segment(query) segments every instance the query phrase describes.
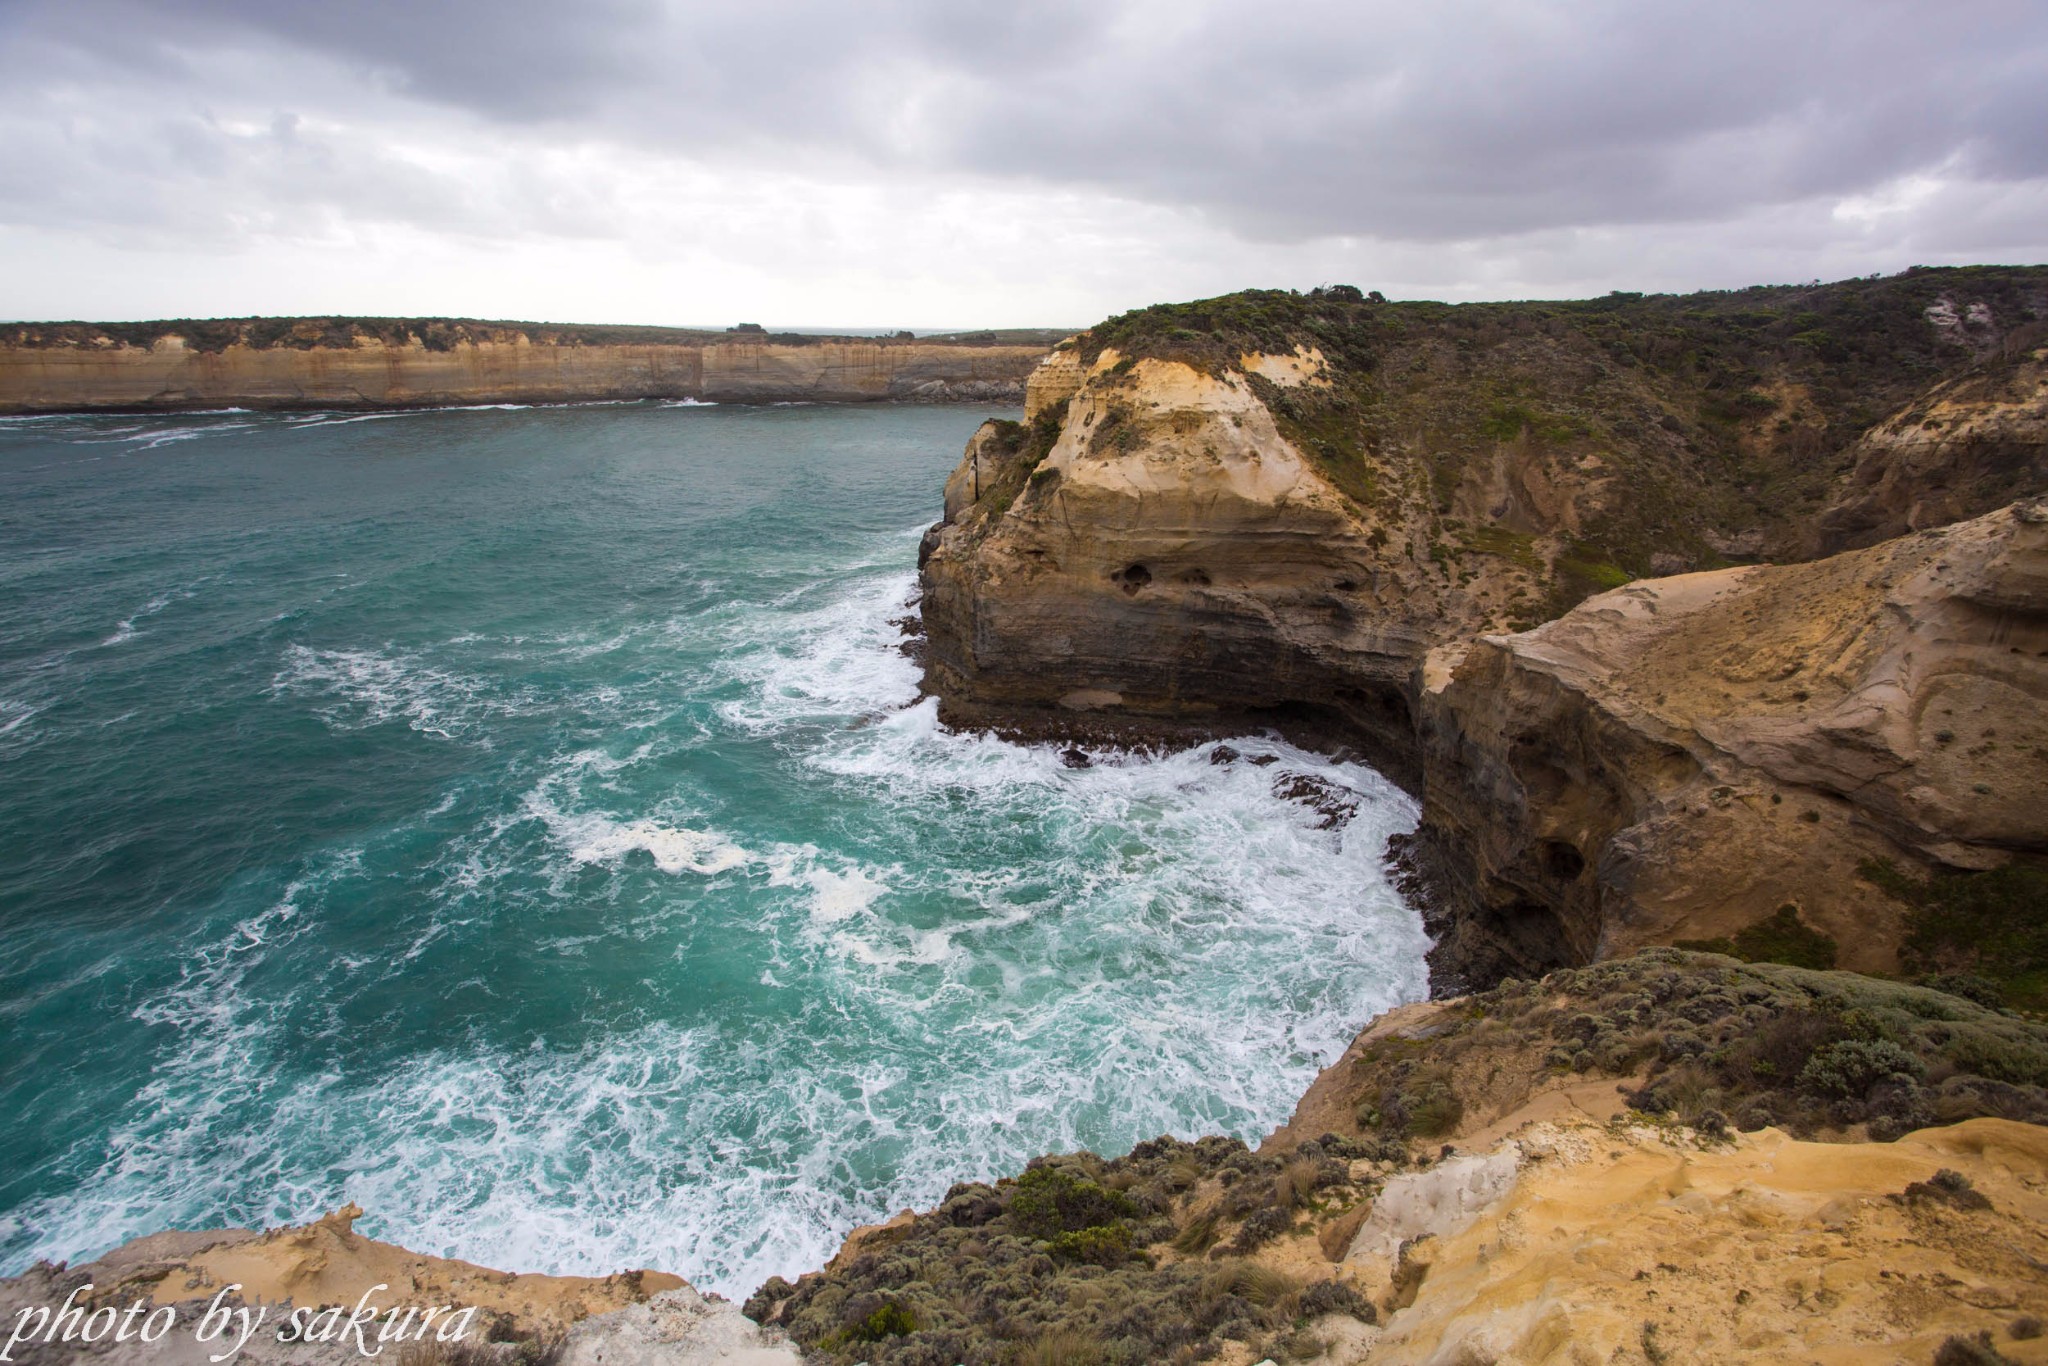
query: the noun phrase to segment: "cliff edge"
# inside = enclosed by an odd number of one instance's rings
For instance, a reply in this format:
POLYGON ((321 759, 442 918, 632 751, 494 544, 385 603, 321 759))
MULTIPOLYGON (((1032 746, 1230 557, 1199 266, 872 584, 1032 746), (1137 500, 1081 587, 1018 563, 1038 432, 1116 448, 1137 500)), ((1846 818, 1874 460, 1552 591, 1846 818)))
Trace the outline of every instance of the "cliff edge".
MULTIPOLYGON (((1025 422, 989 422, 971 441, 920 556, 928 681, 948 720, 1042 733, 1301 726, 1356 750, 1424 799, 1423 824, 1407 852, 1424 883, 1442 991, 1660 943, 1729 940, 1784 914, 1867 971, 1970 957, 1951 943, 1913 950, 1928 904, 1955 900, 1949 874, 2039 868, 2048 850, 2041 518, 2035 495, 2048 468, 2048 268, 1978 268, 1801 287, 1529 305, 1396 305, 1341 286, 1300 295, 1265 290, 1126 314, 1059 345, 1029 379, 1025 422)), ((2048 946, 2030 939, 2010 977, 2028 1001, 2048 984, 2048 946)), ((2018 919, 2048 923, 2040 890, 2020 872, 2018 919)))

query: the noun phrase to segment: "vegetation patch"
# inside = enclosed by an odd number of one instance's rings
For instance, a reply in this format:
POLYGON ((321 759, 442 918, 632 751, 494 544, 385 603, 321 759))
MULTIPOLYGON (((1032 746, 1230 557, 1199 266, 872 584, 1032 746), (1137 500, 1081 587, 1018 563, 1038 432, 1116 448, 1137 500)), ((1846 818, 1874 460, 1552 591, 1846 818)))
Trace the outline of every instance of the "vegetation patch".
POLYGON ((1863 876, 1909 907, 1902 957, 1908 970, 1970 990, 1958 977, 1969 977, 1992 984, 2005 1004, 2029 1012, 2048 1012, 2048 869, 2016 864, 1984 872, 1939 873, 1927 878, 1912 877, 1888 862, 1870 861, 1859 869, 1863 876))
POLYGON ((957 1185, 937 1209, 919 1217, 900 1240, 864 1253, 837 1271, 806 1276, 795 1286, 774 1280, 745 1305, 750 1317, 783 1325, 800 1344, 838 1361, 939 1366, 1011 1366, 1019 1362, 1188 1363, 1209 1359, 1233 1339, 1271 1355, 1322 1314, 1345 1313, 1371 1321, 1373 1306, 1332 1281, 1311 1284, 1244 1258, 1242 1252, 1287 1234, 1299 1209, 1359 1198, 1348 1177, 1349 1161, 1381 1150, 1333 1137, 1304 1145, 1289 1161, 1259 1156, 1234 1139, 1155 1140, 1112 1162, 1084 1153, 1036 1161, 1013 1182, 957 1185), (907 1317, 888 1320, 904 1332, 871 1333, 877 1312, 893 1305, 907 1317))
POLYGON ((1727 955, 1748 962, 1770 962, 1819 970, 1832 969, 1837 961, 1838 945, 1832 937, 1805 924, 1794 905, 1788 903, 1769 916, 1740 931, 1731 938, 1676 941, 1677 948, 1727 955))
POLYGON ((1633 580, 1634 576, 1615 562, 1604 547, 1585 541, 1572 541, 1552 563, 1554 577, 1552 615, 1560 615, 1587 598, 1624 586, 1633 580))
POLYGON ((1391 1140, 1436 1139, 1471 1114, 1514 1109, 1548 1077, 1577 1074, 1643 1078, 1630 1095, 1637 1109, 1706 1129, 1780 1127, 1806 1138, 1863 1126, 1872 1139, 1889 1140, 1913 1129, 1985 1115, 2048 1122, 2048 1027, 1950 993, 1845 973, 1662 948, 1617 961, 1556 972, 1538 982, 1508 981, 1436 1017, 1424 1039, 1379 1039, 1357 1057, 1347 1085, 1361 1130, 1391 1140))
POLYGON ((1459 532, 1459 541, 1468 550, 1501 558, 1531 573, 1541 573, 1544 567, 1532 535, 1514 532, 1495 524, 1459 532))
POLYGON ((1371 510, 1381 502, 1380 475, 1372 459, 1364 415, 1356 394, 1345 384, 1289 388, 1254 373, 1245 378, 1272 416, 1282 436, 1308 459, 1331 484, 1360 508, 1371 510))
POLYGON ((1038 468, 1058 441, 1068 404, 1064 400, 1043 410, 1028 424, 1006 419, 991 419, 995 434, 984 446, 983 490, 968 517, 984 531, 1000 519, 1026 490, 1036 493, 1048 492, 1056 482, 1057 471, 1038 468))

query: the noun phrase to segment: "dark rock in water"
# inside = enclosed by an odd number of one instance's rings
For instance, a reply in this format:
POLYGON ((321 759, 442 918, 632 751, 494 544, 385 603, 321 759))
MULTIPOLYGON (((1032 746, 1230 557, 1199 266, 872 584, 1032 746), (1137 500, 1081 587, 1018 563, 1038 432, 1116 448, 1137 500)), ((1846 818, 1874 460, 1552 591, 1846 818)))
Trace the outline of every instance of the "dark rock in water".
POLYGON ((1061 757, 1064 766, 1071 769, 1083 769, 1092 767, 1092 760, 1088 754, 1077 746, 1071 746, 1062 752, 1061 757))
POLYGON ((1234 762, 1242 757, 1238 751, 1230 746, 1219 744, 1211 753, 1209 761, 1212 765, 1226 765, 1234 762))
POLYGON ((1252 765, 1259 767, 1270 766, 1278 761, 1278 756, 1266 754, 1252 757, 1249 761, 1252 765))
POLYGON ((1283 773, 1274 781, 1273 794, 1285 800, 1301 802, 1318 812, 1324 818, 1317 824, 1320 829, 1339 829, 1356 816, 1360 803, 1357 794, 1319 777, 1296 773, 1283 773))

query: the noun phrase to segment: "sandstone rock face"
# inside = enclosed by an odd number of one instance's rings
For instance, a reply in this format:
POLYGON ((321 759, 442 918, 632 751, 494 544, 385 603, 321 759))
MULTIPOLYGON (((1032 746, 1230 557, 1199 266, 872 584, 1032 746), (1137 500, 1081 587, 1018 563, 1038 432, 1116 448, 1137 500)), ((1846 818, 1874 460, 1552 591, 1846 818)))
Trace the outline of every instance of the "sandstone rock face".
POLYGON ((1084 377, 1084 369, 1073 337, 1058 346, 1034 367, 1026 382, 1025 395, 1025 420, 1029 422, 1037 418, 1039 414, 1068 401, 1081 387, 1084 377))
POLYGON ((159 337, 153 345, 0 345, 0 414, 156 407, 368 407, 672 398, 743 402, 910 400, 1019 401, 1024 379, 1044 353, 1042 347, 844 340, 805 344, 737 341, 603 345, 536 342, 523 333, 505 331, 490 339, 431 349, 416 338, 404 344, 363 337, 350 346, 231 345, 219 350, 197 350, 176 334, 159 337))
POLYGON ((1367 1350, 1349 1360, 1382 1363, 1819 1360, 1870 1363, 1933 1360, 1946 1338, 1990 1331, 2007 1359, 2037 1361, 2036 1343, 2008 1337, 2006 1324, 2043 1289, 2040 1172, 2048 1156, 2048 1132, 2037 1126, 1983 1119, 1922 1131, 1893 1144, 1797 1142, 1772 1129, 1715 1146, 1645 1128, 1537 1128, 1504 1149, 1545 1150, 1491 1209, 1413 1250, 1410 1261, 1427 1272, 1413 1301, 1388 1317, 1367 1350), (1983 1202, 1967 1212, 1901 1194, 1941 1169, 1964 1177, 1983 1202))
POLYGON ((1417 857, 1442 897, 1434 966, 1440 985, 1521 976, 1659 943, 1729 934, 1785 902, 1841 943, 1844 967, 1870 971, 1895 967, 1898 907, 1856 874, 1863 859, 1889 859, 1906 868, 1983 868, 2048 851, 2048 500, 1809 564, 1745 568, 1642 582, 1592 599, 1561 619, 1519 636, 1488 636, 1434 657, 1420 705, 1425 794, 1417 857))
POLYGON ((1894 968, 1902 906, 1856 873, 1871 858, 1919 871, 2042 856, 2037 727, 2040 609, 2024 585, 2039 553, 2027 510, 1934 540, 1870 544, 1986 514, 2048 482, 2048 361, 2039 281, 2024 271, 2002 286, 1985 274, 1847 285, 1819 291, 1711 320, 1727 300, 1626 303, 1541 316, 1509 310, 1473 315, 1261 292, 1140 311, 1060 343, 1027 381, 1027 422, 986 425, 946 485, 945 514, 921 553, 927 680, 951 722, 1058 731, 1310 723, 1427 798, 1416 853, 1435 898, 1439 987, 1588 960, 1638 945, 1726 935, 1793 903, 1863 968, 1894 968), (1867 557, 1823 567, 1712 569, 1733 559, 1800 560, 1848 546, 1867 557), (1763 348, 1749 331, 1768 318, 1783 344, 1763 348), (1897 415, 1860 435, 1866 404, 1897 415))
POLYGON ((1837 496, 1819 519, 1816 548, 1828 552, 1870 545, 1882 540, 1979 514, 2013 499, 2048 488, 2048 348, 2034 335, 2011 338, 2000 354, 1964 376, 1943 383, 1864 435, 1853 449, 1854 464, 1837 496))
POLYGON ((1237 716, 1294 703, 1324 709, 1380 745, 1376 757, 1399 778, 1410 752, 1407 677, 1427 647, 1448 632, 1480 623, 1471 592, 1455 590, 1430 565, 1424 532, 1398 512, 1377 517, 1349 499, 1281 431, 1247 375, 1277 387, 1319 385, 1320 356, 1245 357, 1244 369, 1211 374, 1177 361, 1125 360, 1108 349, 1084 370, 1070 351, 1056 351, 1028 382, 1028 429, 984 426, 946 486, 946 519, 927 539, 921 572, 930 677, 953 717, 970 720, 1042 709, 1115 718, 1237 716))

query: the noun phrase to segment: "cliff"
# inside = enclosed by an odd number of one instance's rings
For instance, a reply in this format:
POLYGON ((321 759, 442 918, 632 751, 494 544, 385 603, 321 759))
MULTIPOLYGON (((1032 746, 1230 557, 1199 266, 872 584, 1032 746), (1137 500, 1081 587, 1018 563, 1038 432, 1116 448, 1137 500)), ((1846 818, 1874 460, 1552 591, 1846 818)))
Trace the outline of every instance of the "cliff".
POLYGON ((1936 271, 1817 287, 1551 305, 1393 305, 1338 288, 1305 296, 1260 292, 1127 314, 1061 345, 1028 382, 1026 422, 986 424, 951 479, 921 557, 928 682, 951 721, 1035 730, 1312 725, 1425 797, 1414 865, 1426 876, 1440 990, 1682 938, 1730 938, 1790 907, 1864 969, 1899 968, 1919 876, 2038 863, 2048 849, 2035 720, 2044 692, 2036 512, 2023 508, 1946 539, 1912 539, 1799 571, 1740 566, 1991 512, 2048 470, 2047 269, 1936 271))
MULTIPOLYGON (((1180 361, 1124 358, 1107 348, 1083 369, 1071 354, 1057 355, 1027 393, 1027 422, 985 425, 947 486, 948 521, 928 539, 922 561, 928 669, 951 717, 1015 716, 1032 707, 1102 715, 1218 718, 1305 701, 1338 711, 1370 735, 1407 730, 1403 680, 1441 620, 1471 611, 1430 574, 1414 572, 1415 544, 1398 543, 1339 491, 1285 435, 1247 376, 1285 391, 1327 386, 1318 352, 1244 356, 1241 369, 1209 373, 1180 361)), ((1391 769, 1399 759, 1391 748, 1377 757, 1391 769)))
POLYGON ((1862 978, 1661 950, 1469 997, 1408 1007, 1383 1017, 1316 1081, 1291 1122, 1254 1151, 1231 1139, 1154 1140, 1113 1161, 1085 1153, 1043 1157, 1014 1179, 957 1185, 940 1206, 855 1235, 833 1265, 794 1284, 771 1280, 746 1309, 834 1362, 1118 1362, 1535 1363, 1796 1360, 1930 1363, 1952 1337, 1972 1346, 1986 1333, 2015 1361, 2048 1360, 2032 1310, 2047 1292, 2048 1029, 1949 995, 1862 978))
POLYGON ((709 333, 647 328, 577 328, 432 320, 287 319, 126 325, 26 324, 0 330, 0 413, 221 407, 320 408, 435 406, 469 403, 669 399, 738 402, 811 401, 1017 401, 1023 380, 1047 348, 1032 339, 821 338, 791 334, 709 333))
POLYGON ((1782 905, 1842 945, 1844 967, 1897 972, 1906 908, 1858 869, 1876 861, 1907 869, 1989 869, 2048 850, 2048 498, 1817 562, 1735 569, 1646 581, 1593 598, 1562 618, 1519 636, 1489 636, 1439 652, 1422 693, 1425 808, 1416 855, 1452 907, 1432 961, 1440 975, 1487 981, 1690 937, 1732 936, 1782 905))
POLYGON ((1849 453, 1854 462, 1834 499, 1817 520, 1817 545, 1823 552, 1852 548, 1965 518, 1977 511, 2048 488, 2048 350, 2048 328, 2036 324, 2007 337, 1991 357, 1957 378, 1943 382, 1863 435, 1849 453))

